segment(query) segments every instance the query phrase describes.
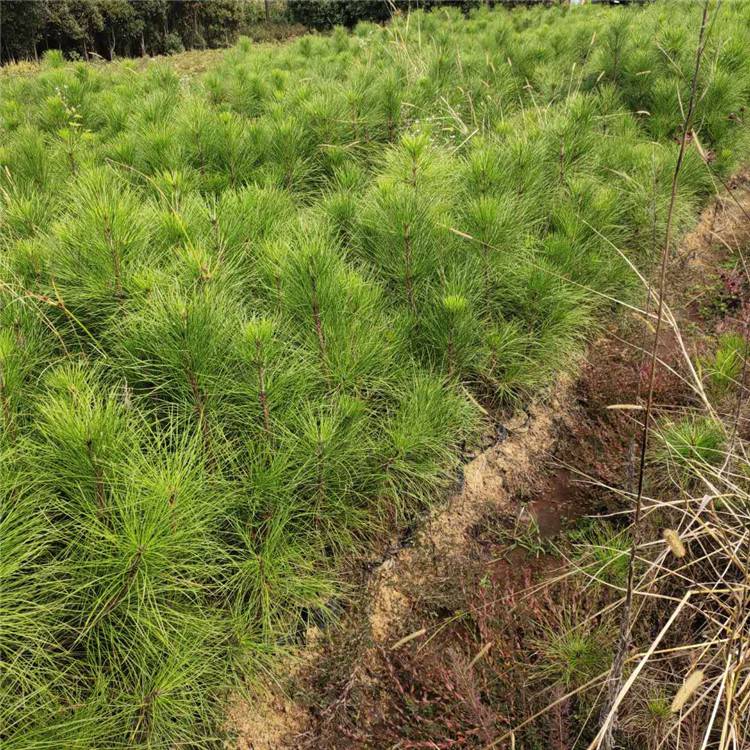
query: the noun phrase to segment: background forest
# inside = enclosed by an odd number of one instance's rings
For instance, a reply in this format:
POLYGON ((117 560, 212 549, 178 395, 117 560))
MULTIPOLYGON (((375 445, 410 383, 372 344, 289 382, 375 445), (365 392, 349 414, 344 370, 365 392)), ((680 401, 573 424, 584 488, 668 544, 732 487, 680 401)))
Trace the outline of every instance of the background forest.
POLYGON ((465 12, 486 5, 534 4, 543 0, 508 1, 488 0, 4 0, 0 5, 0 57, 2 61, 38 58, 47 49, 61 49, 68 57, 88 59, 94 55, 107 59, 123 56, 170 54, 184 50, 222 47, 234 43, 240 34, 268 36, 270 27, 276 36, 283 36, 299 30, 296 24, 309 28, 328 29, 338 25, 353 27, 359 20, 384 21, 396 10, 429 9, 446 5, 456 7, 465 12))

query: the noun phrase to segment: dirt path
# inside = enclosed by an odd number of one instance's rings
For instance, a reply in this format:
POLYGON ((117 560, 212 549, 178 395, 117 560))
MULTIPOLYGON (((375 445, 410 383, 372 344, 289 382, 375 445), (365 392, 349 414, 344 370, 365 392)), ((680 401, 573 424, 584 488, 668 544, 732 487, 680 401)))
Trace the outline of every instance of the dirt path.
MULTIPOLYGON (((486 703, 496 686, 493 675, 477 675, 473 666, 493 649, 493 659, 507 658, 510 672, 517 653, 528 647, 519 633, 497 625, 536 573, 545 569, 544 545, 565 525, 564 515, 575 516, 617 504, 617 496, 603 487, 622 487, 628 483, 628 447, 637 424, 631 412, 606 409, 632 397, 642 373, 634 341, 643 340, 641 328, 624 330, 621 323, 592 345, 576 382, 561 380, 543 400, 534 403, 498 428, 498 442, 466 464, 461 489, 426 519, 409 546, 398 548, 372 572, 357 601, 330 633, 310 628, 305 658, 287 666, 286 686, 252 704, 237 703, 230 718, 237 735, 236 750, 281 750, 285 748, 420 748, 465 747, 491 739, 505 720, 486 703), (509 528, 515 532, 532 516, 538 522, 521 556, 508 553, 509 528), (402 740, 413 723, 417 739, 402 740), (578 468, 590 478, 584 484, 576 480, 578 468), (451 740, 433 742, 443 732, 451 740)), ((727 326, 743 320, 750 312, 744 280, 722 266, 750 237, 750 174, 743 173, 731 182, 736 202, 725 193, 704 211, 694 231, 685 237, 675 261, 672 288, 679 319, 695 324, 689 344, 697 354, 727 326)), ((673 403, 681 398, 679 378, 666 375, 657 381, 657 400, 673 403)), ((661 356, 679 369, 677 351, 668 341, 661 356)), ((522 606, 545 607, 544 601, 528 601, 522 606)))

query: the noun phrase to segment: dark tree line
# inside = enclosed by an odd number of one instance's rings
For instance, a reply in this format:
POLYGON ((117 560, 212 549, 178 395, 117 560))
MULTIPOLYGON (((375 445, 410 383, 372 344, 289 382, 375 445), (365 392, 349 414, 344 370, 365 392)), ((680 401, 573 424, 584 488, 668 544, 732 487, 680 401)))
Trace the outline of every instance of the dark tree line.
MULTIPOLYGON (((428 11, 447 6, 459 8, 464 14, 484 6, 492 8, 500 6, 512 7, 518 5, 522 6, 564 4, 568 0, 287 0, 287 8, 290 19, 307 27, 322 30, 338 26, 353 27, 359 21, 370 21, 379 22, 386 21, 394 11, 403 12, 419 9, 428 11)), ((618 0, 623 3, 630 0, 618 0)), ((602 2, 609 0, 592 0, 602 2)))
POLYGON ((59 49, 67 56, 84 58, 167 54, 187 49, 226 46, 251 27, 270 20, 301 24, 309 28, 326 29, 339 25, 351 27, 361 20, 386 21, 394 10, 407 11, 418 8, 430 10, 436 7, 450 5, 467 12, 479 6, 549 4, 562 0, 0 0, 0 61, 38 59, 46 49, 59 49))
POLYGON ((0 0, 0 51, 3 61, 38 58, 46 49, 60 49, 69 57, 90 58, 93 54, 108 59, 117 56, 154 55, 194 48, 217 47, 232 43, 245 26, 262 21, 272 3, 261 0, 0 0))

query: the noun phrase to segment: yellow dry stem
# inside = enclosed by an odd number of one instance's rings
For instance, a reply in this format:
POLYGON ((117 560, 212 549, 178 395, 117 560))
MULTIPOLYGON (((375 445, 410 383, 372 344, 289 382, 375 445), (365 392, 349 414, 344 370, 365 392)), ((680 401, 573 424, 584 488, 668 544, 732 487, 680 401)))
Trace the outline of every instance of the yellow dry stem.
POLYGON ((669 528, 665 528, 662 533, 663 538, 670 548, 675 557, 680 558, 684 557, 686 553, 686 549, 677 531, 669 528))
POLYGON ((703 680, 704 674, 703 670, 696 670, 687 677, 675 696, 671 705, 671 711, 675 713, 680 711, 700 685, 703 680))

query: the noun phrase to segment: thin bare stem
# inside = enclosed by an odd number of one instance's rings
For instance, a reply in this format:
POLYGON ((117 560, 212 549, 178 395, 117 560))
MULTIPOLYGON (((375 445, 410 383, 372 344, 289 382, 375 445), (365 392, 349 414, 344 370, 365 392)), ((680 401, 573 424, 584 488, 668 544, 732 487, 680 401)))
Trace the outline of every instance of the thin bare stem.
MULTIPOLYGON (((613 661, 607 695, 602 711, 602 725, 596 739, 590 746, 610 750, 614 744, 613 732, 617 722, 617 708, 622 699, 621 688, 625 658, 630 644, 635 562, 641 516, 645 467, 652 410, 658 350, 664 312, 664 301, 678 183, 695 106, 698 77, 706 40, 709 0, 705 0, 703 9, 688 107, 684 118, 679 150, 673 174, 664 243, 662 250, 658 289, 656 323, 650 361, 648 391, 640 444, 640 455, 631 547, 629 557, 625 600, 623 606, 617 647, 613 661)), ((632 674, 629 683, 635 678, 632 674)))

